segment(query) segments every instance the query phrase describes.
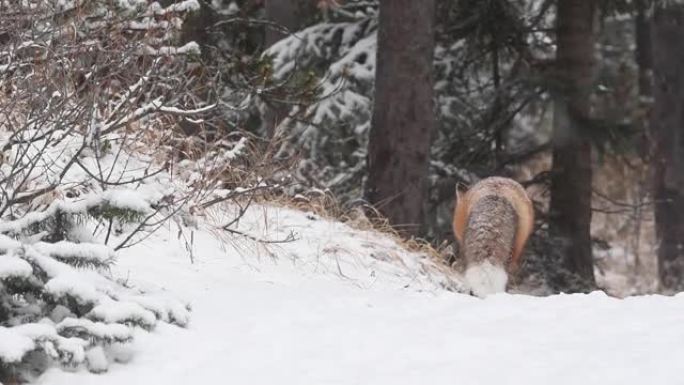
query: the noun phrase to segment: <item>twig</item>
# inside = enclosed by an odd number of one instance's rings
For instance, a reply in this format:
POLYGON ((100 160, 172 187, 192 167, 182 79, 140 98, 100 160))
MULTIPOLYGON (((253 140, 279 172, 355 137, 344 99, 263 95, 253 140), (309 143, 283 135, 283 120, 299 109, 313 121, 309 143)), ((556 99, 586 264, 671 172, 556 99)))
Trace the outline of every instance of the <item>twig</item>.
POLYGON ((242 232, 238 230, 227 228, 224 227, 223 230, 235 235, 239 235, 249 239, 255 242, 265 244, 275 244, 290 243, 299 240, 296 235, 292 230, 284 239, 276 240, 270 240, 262 239, 246 233, 242 232))

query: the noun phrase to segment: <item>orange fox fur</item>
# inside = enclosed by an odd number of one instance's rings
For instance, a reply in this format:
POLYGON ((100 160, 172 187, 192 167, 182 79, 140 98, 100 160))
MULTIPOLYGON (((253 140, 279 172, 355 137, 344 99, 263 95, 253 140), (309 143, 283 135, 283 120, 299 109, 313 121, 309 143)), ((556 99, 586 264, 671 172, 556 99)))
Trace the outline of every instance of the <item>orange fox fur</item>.
MULTIPOLYGON (((467 252, 464 248, 465 236, 470 223, 472 227, 471 211, 483 198, 493 196, 504 200, 509 203, 515 213, 516 223, 515 229, 502 229, 515 232, 512 245, 510 245, 510 254, 507 250, 503 255, 508 254, 509 261, 490 261, 500 263, 506 267, 509 274, 517 271, 520 261, 520 256, 529 237, 533 230, 534 218, 533 206, 524 188, 518 183, 511 179, 499 177, 491 177, 482 180, 474 185, 464 194, 457 193, 457 200, 453 220, 453 230, 460 246, 461 255, 465 256, 467 264, 474 261, 468 261, 467 252)), ((498 210, 495 206, 493 210, 498 210)))

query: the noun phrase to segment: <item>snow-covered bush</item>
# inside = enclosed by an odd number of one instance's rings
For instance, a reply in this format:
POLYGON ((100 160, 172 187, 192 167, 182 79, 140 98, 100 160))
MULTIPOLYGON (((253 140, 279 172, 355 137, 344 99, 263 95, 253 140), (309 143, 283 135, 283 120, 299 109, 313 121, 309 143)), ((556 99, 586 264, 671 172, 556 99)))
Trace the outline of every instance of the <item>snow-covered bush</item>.
POLYGON ((182 141, 174 129, 180 121, 191 120, 197 125, 215 105, 197 101, 193 73, 197 66, 192 58, 199 52, 195 43, 177 45, 175 38, 185 15, 199 6, 195 0, 177 2, 165 8, 158 3, 143 1, 56 1, 0 2, 0 204, 0 382, 24 380, 54 362, 70 368, 85 366, 96 373, 106 370, 111 347, 132 340, 134 328, 151 329, 160 321, 185 326, 189 321, 189 307, 167 295, 136 288, 134 283, 118 279, 110 269, 119 250, 140 242, 171 220, 188 225, 193 208, 210 206, 222 184, 216 176, 225 172, 231 162, 245 151, 246 138, 219 144, 230 152, 215 151, 196 161, 176 162, 182 141))

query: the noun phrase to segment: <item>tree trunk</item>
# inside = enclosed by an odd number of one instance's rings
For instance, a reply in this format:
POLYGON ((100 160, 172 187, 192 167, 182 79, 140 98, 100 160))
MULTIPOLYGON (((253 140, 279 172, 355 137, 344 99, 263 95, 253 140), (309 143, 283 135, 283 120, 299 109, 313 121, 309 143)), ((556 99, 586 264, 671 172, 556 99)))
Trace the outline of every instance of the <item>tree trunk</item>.
POLYGON ((265 36, 265 47, 269 47, 276 42, 287 36, 289 31, 294 32, 298 24, 297 11, 297 0, 265 0, 265 9, 266 19, 275 25, 266 27, 265 36))
MULTIPOLYGON (((184 43, 194 42, 198 44, 205 59, 208 57, 208 46, 212 44, 211 38, 209 33, 209 29, 217 20, 216 14, 208 5, 203 2, 199 2, 200 6, 199 10, 190 13, 182 25, 181 37, 181 43, 186 44, 184 43)), ((173 1, 171 1, 169 5, 173 3, 173 1)))
POLYGON ((635 35, 635 42, 636 44, 635 57, 638 69, 639 112, 638 115, 638 122, 641 127, 641 135, 639 143, 639 151, 643 158, 649 158, 653 149, 651 141, 651 133, 650 126, 652 119, 653 73, 653 56, 651 39, 651 24, 648 15, 651 0, 636 0, 635 35))
POLYGON ((265 48, 269 47, 276 42, 288 36, 288 33, 294 33, 301 27, 308 18, 312 17, 315 12, 315 2, 312 0, 265 0, 265 13, 266 19, 274 25, 266 26, 265 37, 265 48))
MULTIPOLYGON (((650 127, 651 123, 652 97, 653 90, 651 30, 650 19, 648 15, 651 0, 636 0, 635 31, 635 59, 638 70, 638 91, 639 101, 638 106, 639 110, 635 122, 640 132, 637 144, 638 153, 643 160, 650 161, 653 148, 651 131, 650 127)), ((634 284, 642 272, 642 263, 639 251, 643 226, 643 212, 649 208, 640 204, 635 210, 635 235, 632 246, 634 253, 634 260, 633 273, 629 280, 634 284)), ((652 168, 649 167, 638 181, 638 200, 642 203, 651 196, 649 185, 653 178, 652 168)))
POLYGON ((380 0, 380 8, 374 106, 368 149, 368 179, 366 185, 366 197, 395 227, 406 235, 416 235, 420 231, 423 220, 423 208, 425 200, 431 135, 434 125, 432 68, 434 44, 434 0, 380 0))
POLYGON ((652 130, 655 149, 653 160, 656 231, 658 239, 658 264, 661 287, 666 291, 684 291, 684 71, 684 6, 673 3, 655 8, 652 24, 652 41, 655 103, 652 114, 652 130))
POLYGON ((636 40, 636 60, 638 68, 638 76, 639 92, 640 96, 650 97, 652 94, 652 60, 651 37, 651 27, 647 15, 650 0, 636 0, 636 8, 637 12, 635 20, 636 40))
POLYGON ((592 174, 591 162, 592 148, 586 125, 590 110, 590 98, 593 81, 594 25, 596 6, 595 0, 559 0, 557 14, 557 65, 559 80, 562 89, 554 104, 553 163, 551 179, 551 196, 549 218, 549 230, 552 237, 559 242, 554 258, 561 272, 551 283, 559 291, 587 291, 595 287, 590 229, 591 222, 592 174))

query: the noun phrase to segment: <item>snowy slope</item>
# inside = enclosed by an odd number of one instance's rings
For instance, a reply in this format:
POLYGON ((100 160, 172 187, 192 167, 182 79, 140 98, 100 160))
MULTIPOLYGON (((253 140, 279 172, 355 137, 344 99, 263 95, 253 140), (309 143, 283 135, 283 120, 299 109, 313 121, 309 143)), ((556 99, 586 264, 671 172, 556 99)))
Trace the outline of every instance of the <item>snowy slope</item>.
POLYGON ((276 240, 293 233, 297 241, 260 246, 239 236, 221 243, 206 226, 194 234, 192 265, 184 243, 173 228, 138 246, 122 251, 116 272, 134 284, 164 287, 193 305, 192 321, 187 329, 161 323, 153 333, 138 333, 131 349, 120 354, 129 363, 113 365, 105 375, 51 369, 37 381, 44 385, 100 384, 299 384, 602 384, 684 383, 680 368, 684 358, 684 295, 673 297, 650 296, 617 300, 598 293, 587 295, 566 295, 544 298, 502 294, 482 300, 443 289, 450 281, 426 260, 402 250, 390 240, 296 211, 259 206, 251 210, 238 229, 255 237, 276 240))

